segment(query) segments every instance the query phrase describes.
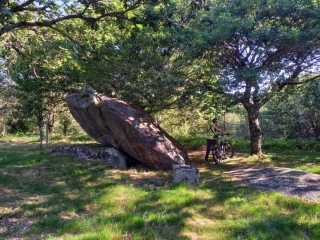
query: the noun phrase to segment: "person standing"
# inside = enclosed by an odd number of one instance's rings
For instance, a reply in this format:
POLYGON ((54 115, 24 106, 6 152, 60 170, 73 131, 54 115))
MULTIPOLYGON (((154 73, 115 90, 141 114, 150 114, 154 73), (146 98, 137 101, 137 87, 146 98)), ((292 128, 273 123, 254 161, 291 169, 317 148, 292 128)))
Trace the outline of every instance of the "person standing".
MULTIPOLYGON (((212 121, 213 123, 213 127, 211 124, 210 126, 207 130, 207 133, 211 132, 210 131, 214 134, 213 137, 213 138, 217 138, 220 135, 225 135, 229 134, 229 133, 221 129, 219 125, 219 120, 216 118, 215 117, 212 121)), ((213 145, 216 144, 217 139, 206 139, 207 143, 207 146, 205 158, 205 159, 203 160, 208 161, 208 157, 213 145)))
POLYGON ((222 130, 219 125, 219 120, 216 118, 213 119, 214 126, 212 127, 214 127, 213 131, 215 134, 216 135, 228 135, 229 133, 229 132, 222 130))

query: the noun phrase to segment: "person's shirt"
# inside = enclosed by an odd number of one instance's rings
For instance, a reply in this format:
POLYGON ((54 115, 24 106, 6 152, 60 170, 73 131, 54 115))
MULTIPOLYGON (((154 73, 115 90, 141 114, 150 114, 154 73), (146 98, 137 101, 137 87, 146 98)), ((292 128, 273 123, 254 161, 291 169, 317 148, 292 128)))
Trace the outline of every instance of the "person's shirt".
POLYGON ((221 130, 219 126, 218 125, 214 125, 213 132, 216 134, 220 134, 221 132, 221 130))

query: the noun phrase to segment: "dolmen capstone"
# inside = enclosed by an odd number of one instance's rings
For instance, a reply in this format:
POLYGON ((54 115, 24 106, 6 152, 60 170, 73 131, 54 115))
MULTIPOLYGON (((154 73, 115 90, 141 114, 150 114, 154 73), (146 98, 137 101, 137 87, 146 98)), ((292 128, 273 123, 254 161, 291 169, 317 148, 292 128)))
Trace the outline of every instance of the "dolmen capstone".
POLYGON ((75 93, 70 93, 66 95, 67 104, 71 113, 75 119, 88 135, 92 137, 98 142, 104 146, 113 147, 123 152, 149 168, 159 170, 171 170, 173 164, 184 165, 190 164, 187 152, 181 144, 173 138, 160 127, 154 121, 144 110, 124 101, 114 98, 110 98, 95 92, 93 88, 86 85, 83 89, 75 93))

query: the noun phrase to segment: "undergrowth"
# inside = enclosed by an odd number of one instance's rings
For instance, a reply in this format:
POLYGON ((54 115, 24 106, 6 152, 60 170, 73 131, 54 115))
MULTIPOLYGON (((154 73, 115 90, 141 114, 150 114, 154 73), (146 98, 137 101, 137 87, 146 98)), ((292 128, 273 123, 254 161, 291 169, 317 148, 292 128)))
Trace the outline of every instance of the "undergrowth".
MULTIPOLYGON (((284 139, 262 139, 262 146, 263 150, 299 150, 316 151, 320 151, 320 141, 313 140, 299 139, 290 140, 284 139)), ((206 141, 207 135, 193 135, 189 136, 185 135, 178 135, 174 137, 183 145, 189 148, 193 149, 204 148, 206 145, 206 141)), ((249 151, 250 147, 250 141, 238 138, 234 138, 231 136, 226 136, 225 139, 231 142, 236 150, 241 152, 245 152, 249 151)))

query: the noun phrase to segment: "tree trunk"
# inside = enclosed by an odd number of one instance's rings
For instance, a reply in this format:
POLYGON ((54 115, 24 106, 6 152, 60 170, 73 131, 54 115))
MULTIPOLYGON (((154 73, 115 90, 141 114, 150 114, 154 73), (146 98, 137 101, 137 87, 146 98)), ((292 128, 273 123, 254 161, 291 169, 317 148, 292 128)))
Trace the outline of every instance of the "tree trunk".
POLYGON ((39 128, 40 145, 39 145, 41 149, 43 146, 43 137, 44 139, 43 126, 41 121, 38 126, 39 128))
POLYGON ((55 113, 53 111, 49 111, 48 116, 48 121, 50 122, 48 126, 49 127, 48 129, 49 133, 53 133, 54 129, 53 128, 55 120, 55 113))
POLYGON ((250 135, 250 154, 253 155, 253 154, 260 155, 262 154, 261 142, 262 138, 262 134, 259 122, 259 108, 252 106, 250 108, 246 108, 248 114, 248 118, 250 135))
POLYGON ((43 117, 38 117, 38 122, 39 134, 40 140, 39 138, 40 142, 40 148, 44 147, 43 146, 44 133, 43 130, 44 123, 43 122, 43 117))
POLYGON ((2 124, 3 122, 2 130, 2 134, 3 136, 6 135, 6 131, 5 118, 6 117, 2 116, 2 124))

